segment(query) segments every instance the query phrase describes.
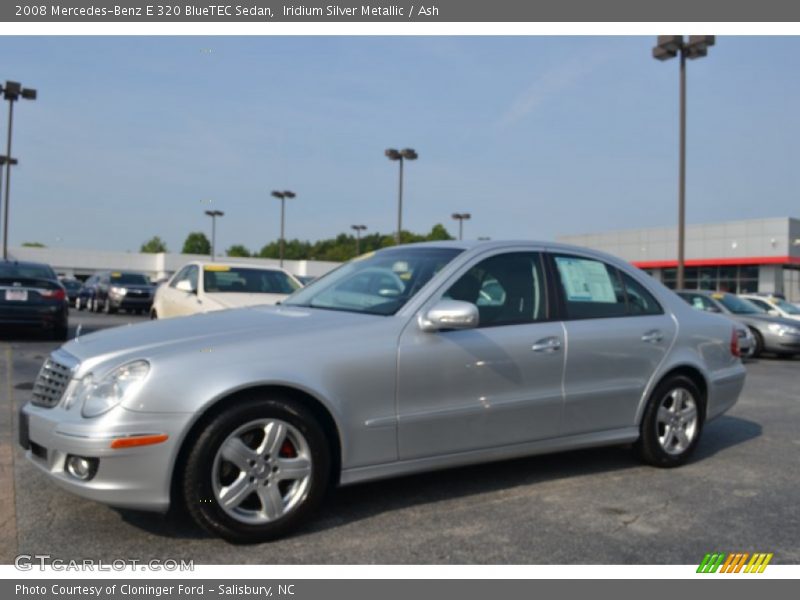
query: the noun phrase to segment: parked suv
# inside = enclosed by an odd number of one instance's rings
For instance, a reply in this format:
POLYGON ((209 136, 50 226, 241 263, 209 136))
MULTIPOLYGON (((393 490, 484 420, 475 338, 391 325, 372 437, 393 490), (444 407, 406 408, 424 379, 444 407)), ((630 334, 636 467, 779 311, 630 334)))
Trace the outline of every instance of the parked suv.
POLYGON ((99 273, 92 304, 92 311, 102 311, 108 314, 115 313, 120 309, 139 314, 149 312, 153 299, 154 287, 147 276, 141 273, 135 272, 112 271, 99 273))

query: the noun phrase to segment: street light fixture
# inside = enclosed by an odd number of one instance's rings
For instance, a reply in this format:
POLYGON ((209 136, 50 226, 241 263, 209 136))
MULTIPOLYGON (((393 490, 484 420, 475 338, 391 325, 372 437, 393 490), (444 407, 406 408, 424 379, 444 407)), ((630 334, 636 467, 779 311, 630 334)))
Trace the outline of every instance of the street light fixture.
POLYGON ((296 197, 296 193, 286 190, 288 191, 272 191, 270 195, 281 200, 281 223, 280 234, 279 249, 280 267, 283 268, 284 258, 284 247, 285 241, 284 237, 285 215, 285 199, 291 199, 296 197))
POLYGON ((361 232, 368 228, 364 225, 351 225, 351 229, 356 230, 356 256, 360 256, 360 238, 361 232))
POLYGON ((471 213, 453 213, 452 218, 459 221, 459 240, 462 240, 463 236, 463 221, 471 219, 471 213))
POLYGON ((709 48, 715 44, 715 36, 688 36, 688 41, 682 36, 658 36, 656 45, 652 50, 653 57, 658 60, 665 61, 680 56, 680 118, 679 127, 680 131, 679 150, 679 196, 678 219, 678 242, 677 289, 684 289, 685 253, 685 196, 686 138, 686 59, 696 59, 706 56, 709 48))
POLYGON ((19 82, 6 81, 4 86, 0 86, 0 90, 3 94, 4 99, 9 100, 9 110, 8 125, 6 157, 8 157, 4 164, 6 168, 5 193, 5 197, 3 213, 3 250, 2 255, 3 259, 7 259, 8 235, 9 204, 10 194, 10 169, 12 165, 17 164, 16 160, 12 159, 11 147, 12 143, 13 113, 13 103, 21 98, 28 100, 35 100, 37 97, 37 90, 30 88, 24 88, 19 82))
POLYGON ((398 203, 398 223, 396 237, 396 242, 399 246, 401 242, 402 220, 402 207, 403 185, 403 166, 404 160, 415 160, 419 157, 417 153, 414 149, 408 148, 399 151, 390 147, 390 149, 385 150, 385 156, 393 161, 399 161, 399 180, 398 203))
POLYGON ((212 229, 211 252, 211 261, 214 261, 215 257, 215 229, 216 218, 224 216, 224 212, 217 210, 208 210, 204 213, 212 218, 212 229))

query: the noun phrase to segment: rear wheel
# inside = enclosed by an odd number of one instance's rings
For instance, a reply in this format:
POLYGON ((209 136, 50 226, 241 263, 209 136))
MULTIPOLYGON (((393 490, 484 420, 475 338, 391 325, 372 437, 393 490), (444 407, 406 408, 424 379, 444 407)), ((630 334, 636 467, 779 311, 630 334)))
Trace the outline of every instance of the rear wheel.
POLYGON ((150 312, 150 319, 153 320, 154 320, 158 319, 158 315, 156 310, 154 309, 153 308, 150 312))
POLYGON ((666 379, 659 384, 651 395, 641 424, 640 437, 636 444, 636 450, 643 461, 652 465, 666 468, 680 466, 686 462, 698 443, 703 426, 704 400, 700 391, 692 380, 682 375, 675 375, 666 379))
POLYGON ((58 341, 63 341, 67 340, 68 334, 68 328, 66 324, 62 324, 64 325, 59 325, 55 327, 52 331, 52 339, 58 341))
POLYGON ((287 399, 277 398, 260 400, 255 398, 237 404, 208 423, 189 452, 183 472, 182 490, 189 513, 198 524, 207 530, 232 542, 249 543, 268 541, 284 535, 303 523, 323 499, 330 477, 331 462, 327 438, 313 415, 300 404, 287 399))

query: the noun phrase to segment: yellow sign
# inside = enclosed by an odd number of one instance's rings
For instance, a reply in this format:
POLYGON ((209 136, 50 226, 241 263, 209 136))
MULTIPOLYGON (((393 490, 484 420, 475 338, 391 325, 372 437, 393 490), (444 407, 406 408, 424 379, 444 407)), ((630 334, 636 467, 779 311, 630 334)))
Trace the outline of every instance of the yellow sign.
POLYGON ((230 266, 222 265, 204 265, 204 271, 211 272, 227 272, 231 270, 230 266))

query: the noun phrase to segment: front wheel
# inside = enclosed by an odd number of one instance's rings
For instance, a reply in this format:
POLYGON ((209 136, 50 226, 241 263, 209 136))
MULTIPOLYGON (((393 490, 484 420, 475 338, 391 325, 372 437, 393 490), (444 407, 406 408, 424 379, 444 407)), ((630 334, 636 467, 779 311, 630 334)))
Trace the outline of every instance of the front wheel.
POLYGON ((252 543, 273 540, 289 532, 305 521, 323 499, 329 482, 331 465, 329 448, 325 434, 312 414, 299 403, 286 399, 253 399, 238 403, 214 418, 201 433, 188 454, 183 475, 182 490, 189 513, 198 524, 210 532, 236 543, 252 543))
POLYGON ((750 329, 754 339, 755 345, 752 355, 754 357, 759 357, 763 354, 764 350, 764 341, 763 337, 759 331, 755 329, 750 329))
POLYGON ((644 462, 655 466, 667 468, 679 466, 687 461, 698 443, 703 425, 704 401, 701 392, 692 380, 682 375, 675 375, 661 382, 652 393, 644 414, 640 431, 640 437, 635 446, 638 454, 644 462))

